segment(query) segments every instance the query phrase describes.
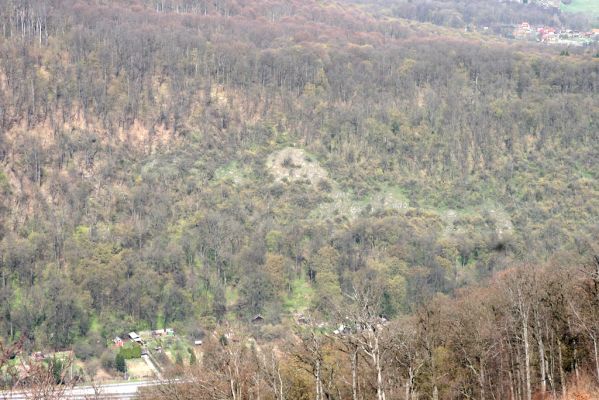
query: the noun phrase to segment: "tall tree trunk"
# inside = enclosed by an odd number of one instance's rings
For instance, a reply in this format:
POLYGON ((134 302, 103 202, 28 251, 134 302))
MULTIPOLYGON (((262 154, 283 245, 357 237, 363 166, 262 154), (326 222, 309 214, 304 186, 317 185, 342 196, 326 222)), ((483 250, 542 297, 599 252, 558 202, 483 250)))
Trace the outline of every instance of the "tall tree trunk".
POLYGON ((232 395, 232 399, 235 400, 237 399, 236 393, 237 393, 236 389, 235 385, 236 386, 235 382, 233 378, 230 378, 229 380, 231 395, 232 395))
POLYGON ((532 400, 531 376, 530 357, 530 348, 528 334, 528 327, 527 318, 522 318, 522 330, 524 345, 525 364, 526 382, 526 400, 532 400))
POLYGON ((524 364, 521 345, 516 344, 517 358, 515 366, 515 370, 517 381, 517 399, 520 400, 525 396, 523 395, 525 383, 524 373, 522 367, 524 364))
POLYGON ((279 386, 279 400, 285 400, 283 389, 283 381, 281 375, 280 369, 277 366, 277 375, 279 386))
POLYGON ((594 350, 594 354, 596 373, 596 378, 598 381, 599 383, 599 358, 597 341, 597 337, 593 334, 591 336, 593 343, 594 350))
POLYGON ((481 400, 485 400, 485 378, 484 365, 481 356, 480 365, 479 380, 480 388, 480 392, 481 400))
POLYGON ((406 395, 405 400, 415 400, 416 398, 416 394, 414 390, 414 385, 415 373, 414 369, 410 366, 408 368, 408 379, 406 383, 406 395))
POLYGON ((530 357, 530 348, 528 327, 529 317, 529 310, 524 303, 525 303, 524 296, 522 292, 522 288, 518 286, 517 297, 518 304, 518 309, 522 326, 522 338, 524 346, 525 367, 526 399, 528 400, 532 400, 531 374, 530 357))
POLYGON ((573 365, 575 373, 576 381, 577 384, 579 384, 579 379, 580 379, 578 367, 578 363, 577 350, 576 343, 574 343, 575 349, 574 347, 573 358, 573 365))
POLYGON ((384 389, 382 371, 382 367, 380 357, 380 350, 379 345, 378 338, 375 333, 374 339, 374 343, 375 343, 373 351, 373 359, 377 373, 377 400, 385 400, 386 398, 384 389))
POLYGON ((510 400, 516 400, 515 392, 514 387, 514 381, 512 372, 511 369, 508 373, 509 378, 510 392, 510 400))
POLYGON ((546 366, 545 353, 544 344, 541 336, 540 335, 538 340, 539 356, 540 367, 541 377, 541 393, 543 397, 546 392, 546 383, 547 379, 546 366))
POLYGON ((560 377, 560 381, 562 389, 562 399, 565 400, 567 396, 567 386, 565 376, 565 372, 563 367, 562 348, 561 350, 562 345, 560 340, 558 340, 558 358, 560 377))
POLYGON ((316 387, 316 400, 322 400, 323 396, 322 391, 321 367, 321 362, 318 358, 316 361, 315 371, 316 387))
POLYGON ((354 400, 358 400, 357 376, 358 353, 358 347, 356 346, 353 350, 351 354, 351 358, 352 380, 352 399, 354 400))

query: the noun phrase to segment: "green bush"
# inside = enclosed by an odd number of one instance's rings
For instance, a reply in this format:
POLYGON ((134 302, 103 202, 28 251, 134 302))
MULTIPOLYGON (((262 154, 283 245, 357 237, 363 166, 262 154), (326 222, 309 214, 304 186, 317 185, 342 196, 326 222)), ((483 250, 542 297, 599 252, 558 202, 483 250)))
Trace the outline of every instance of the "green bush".
POLYGON ((133 345, 127 345, 123 347, 120 349, 118 354, 122 355, 122 356, 125 360, 129 359, 133 359, 140 358, 141 356, 141 348, 139 345, 135 344, 133 345))
POLYGON ((65 365, 64 361, 59 358, 54 357, 50 360, 49 367, 51 370, 56 384, 62 384, 63 382, 63 374, 65 366, 65 365))

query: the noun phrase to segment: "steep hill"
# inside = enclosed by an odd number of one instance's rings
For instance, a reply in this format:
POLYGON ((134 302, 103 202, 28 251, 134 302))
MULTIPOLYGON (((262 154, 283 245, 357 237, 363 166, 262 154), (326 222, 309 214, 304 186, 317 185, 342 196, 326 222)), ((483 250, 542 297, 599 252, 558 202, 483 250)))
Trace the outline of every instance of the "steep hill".
POLYGON ((106 339, 119 332, 171 324, 190 330, 227 318, 244 320, 259 312, 274 324, 299 309, 328 310, 358 274, 369 271, 385 282, 384 314, 395 317, 438 292, 451 293, 515 262, 540 262, 563 252, 581 255, 599 232, 599 96, 599 62, 583 51, 562 57, 559 50, 524 45, 372 12, 344 2, 296 1, 61 1, 51 2, 9 2, 0 16, 3 28, 0 40, 0 219, 1 335, 14 338, 25 333, 30 347, 65 347, 85 339, 90 330, 106 339))

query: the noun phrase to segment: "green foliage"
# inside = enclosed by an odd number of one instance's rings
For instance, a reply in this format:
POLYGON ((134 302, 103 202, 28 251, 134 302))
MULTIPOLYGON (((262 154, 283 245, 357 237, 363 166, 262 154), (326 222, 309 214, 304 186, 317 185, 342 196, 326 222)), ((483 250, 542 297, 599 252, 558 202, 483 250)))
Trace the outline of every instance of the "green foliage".
POLYGON ((64 383, 64 375, 65 363, 62 359, 58 358, 55 355, 49 362, 49 367, 52 373, 52 375, 56 384, 60 384, 64 383))
POLYGON ((122 347, 121 347, 118 353, 124 360, 131 359, 140 358, 141 356, 141 346, 132 343, 132 342, 128 342, 122 347))
POLYGON ((284 303, 284 307, 291 313, 307 311, 314 300, 314 288, 305 278, 299 278, 291 281, 291 289, 284 303))
POLYGON ((227 346, 229 342, 229 339, 225 336, 227 335, 222 334, 219 338, 219 344, 222 346, 227 346))
POLYGON ((564 1, 560 2, 560 6, 561 10, 566 12, 573 13, 583 13, 587 15, 591 14, 599 18, 599 5, 596 1, 592 0, 573 0, 565 2, 564 1))
POLYGON ((0 171, 0 193, 7 196, 11 194, 11 187, 9 182, 8 179, 3 171, 0 171))
MULTIPOLYGON (((122 372, 122 373, 126 372, 127 368, 126 367, 126 358, 122 351, 121 351, 115 355, 115 367, 118 372, 122 372)), ((132 358, 137 358, 135 357, 129 357, 132 358)))

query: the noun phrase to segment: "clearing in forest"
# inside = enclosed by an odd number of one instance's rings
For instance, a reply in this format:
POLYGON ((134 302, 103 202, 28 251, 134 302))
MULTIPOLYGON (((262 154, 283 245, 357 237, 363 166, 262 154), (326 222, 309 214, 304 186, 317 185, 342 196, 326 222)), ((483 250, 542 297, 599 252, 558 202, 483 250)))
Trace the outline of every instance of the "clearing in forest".
POLYGON ((596 17, 599 17, 599 1, 595 0, 572 0, 567 4, 563 2, 559 4, 562 11, 566 12, 575 13, 581 13, 593 15, 596 17))
POLYGON ((268 168, 273 175, 276 181, 287 182, 306 181, 313 185, 317 185, 321 180, 326 179, 327 173, 312 156, 309 155, 302 149, 287 147, 270 155, 267 159, 266 164, 268 168))

